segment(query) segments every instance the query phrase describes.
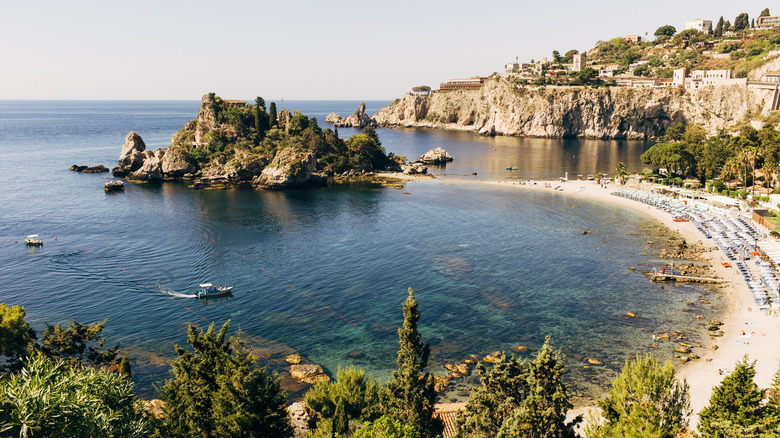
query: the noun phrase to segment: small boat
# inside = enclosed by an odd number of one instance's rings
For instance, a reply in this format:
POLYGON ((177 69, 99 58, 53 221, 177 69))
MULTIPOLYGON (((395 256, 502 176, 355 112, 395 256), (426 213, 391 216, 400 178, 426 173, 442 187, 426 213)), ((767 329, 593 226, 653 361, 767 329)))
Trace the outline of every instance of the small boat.
POLYGON ((109 192, 124 191, 125 187, 123 182, 119 180, 111 180, 113 181, 106 182, 104 186, 104 191, 109 192))
POLYGON ((506 167, 506 170, 518 170, 518 167, 506 167))
POLYGON ((35 234, 34 235, 30 235, 25 238, 25 241, 26 245, 31 246, 43 246, 43 241, 38 239, 39 235, 35 234))
POLYGON ((681 218, 676 218, 672 220, 675 222, 689 222, 689 219, 681 218))
POLYGON ((197 293, 197 298, 203 298, 220 297, 228 295, 232 293, 233 286, 217 286, 210 283, 203 283, 205 284, 200 284, 197 293))

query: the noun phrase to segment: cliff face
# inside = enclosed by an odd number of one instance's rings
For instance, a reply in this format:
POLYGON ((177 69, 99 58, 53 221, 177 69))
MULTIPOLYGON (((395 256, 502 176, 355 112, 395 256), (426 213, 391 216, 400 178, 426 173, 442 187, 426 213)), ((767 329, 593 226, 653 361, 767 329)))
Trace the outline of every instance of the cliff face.
POLYGON ((531 88, 517 89, 502 79, 490 79, 480 90, 463 90, 420 96, 409 94, 375 114, 374 118, 380 126, 427 127, 473 131, 485 135, 514 135, 558 138, 571 137, 614 139, 644 139, 661 137, 671 124, 677 121, 700 123, 711 134, 744 118, 751 112, 761 111, 765 98, 743 86, 721 87, 707 87, 685 95, 680 89, 622 88, 531 88))

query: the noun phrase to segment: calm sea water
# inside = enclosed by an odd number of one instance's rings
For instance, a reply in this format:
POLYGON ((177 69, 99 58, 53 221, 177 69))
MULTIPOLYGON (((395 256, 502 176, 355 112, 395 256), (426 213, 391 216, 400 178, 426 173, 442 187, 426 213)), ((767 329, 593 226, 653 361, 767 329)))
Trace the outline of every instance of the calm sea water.
MULTIPOLYGON (((79 174, 66 169, 72 164, 115 166, 126 132, 139 131, 150 149, 166 146, 173 132, 196 116, 199 102, 0 102, 0 301, 25 306, 28 320, 41 332, 45 323, 109 320, 105 333, 111 342, 120 342, 130 351, 140 394, 152 397, 154 385, 168 377, 166 359, 173 357, 172 343, 184 344, 187 323, 219 325, 230 319, 267 364, 279 368, 284 355, 296 351, 334 374, 339 365, 358 365, 383 380, 395 366, 398 333, 408 286, 415 289, 422 316, 420 330, 433 349, 431 370, 443 375, 443 364, 521 345, 536 350, 548 335, 568 355, 572 391, 592 395, 620 369, 628 354, 646 351, 669 358, 669 348, 650 348, 652 334, 686 330, 694 342, 706 337, 685 308, 708 292, 692 287, 660 289, 638 271, 659 265, 658 247, 647 244, 660 225, 643 216, 609 205, 580 201, 555 193, 530 193, 507 188, 431 181, 409 182, 403 191, 354 186, 280 192, 251 190, 195 191, 176 183, 153 186, 128 184, 125 193, 105 194, 102 188, 108 174, 79 174), (232 298, 204 302, 184 297, 205 281, 235 286, 232 298), (46 242, 43 248, 28 248, 18 242, 31 233, 39 233, 46 242), (583 355, 600 359, 605 366, 582 368, 583 355), (630 311, 642 314, 641 321, 624 317, 630 311)), ((386 150, 412 158, 440 145, 456 157, 452 165, 432 171, 444 179, 496 179, 514 176, 544 178, 612 171, 619 160, 638 170, 643 143, 479 137, 470 134, 405 130, 378 130, 386 150)), ((285 102, 284 106, 324 120, 331 110, 348 116, 360 102, 285 102)), ((697 309, 697 313, 717 314, 718 297, 707 297, 715 304, 697 309)), ((460 381, 449 398, 464 395, 465 383, 460 381)), ((367 102, 369 114, 389 102, 367 102)), ((339 129, 344 138, 355 131, 339 129)))

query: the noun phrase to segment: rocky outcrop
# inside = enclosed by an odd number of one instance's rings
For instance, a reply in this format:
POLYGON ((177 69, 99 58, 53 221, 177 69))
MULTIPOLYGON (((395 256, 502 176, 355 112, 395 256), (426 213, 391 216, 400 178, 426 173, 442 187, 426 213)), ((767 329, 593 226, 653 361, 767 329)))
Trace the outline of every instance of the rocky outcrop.
POLYGON ((162 158, 166 152, 162 149, 158 149, 153 152, 149 151, 144 151, 144 157, 142 166, 137 170, 128 174, 126 179, 138 182, 157 183, 163 181, 162 158))
POLYGON ((410 175, 418 175, 427 174, 427 167, 420 163, 414 162, 416 163, 411 163, 407 165, 402 166, 402 170, 403 174, 410 175))
POLYGON ((143 164, 146 146, 140 135, 135 132, 130 132, 127 135, 119 157, 119 166, 113 169, 112 170, 113 175, 119 177, 125 176, 131 172, 138 170, 143 164))
POLYGON ((430 150, 418 158, 415 162, 419 163, 428 164, 432 164, 436 165, 443 164, 453 161, 453 157, 446 152, 446 150, 438 146, 437 148, 430 150))
POLYGON ((84 165, 79 165, 73 164, 68 170, 79 172, 88 173, 98 173, 109 172, 109 169, 102 165, 97 165, 92 167, 84 165))
POLYGON ((323 183, 323 177, 313 174, 316 169, 317 161, 316 157, 312 152, 300 151, 292 147, 289 147, 278 151, 272 162, 263 169, 261 174, 252 181, 252 185, 274 189, 283 189, 299 187, 323 183))
POLYGON ((644 139, 661 137, 671 124, 677 121, 701 124, 709 134, 743 119, 758 107, 766 107, 768 97, 752 88, 736 85, 717 88, 710 86, 688 93, 678 88, 632 88, 616 87, 592 89, 582 87, 530 87, 518 88, 504 79, 495 77, 488 80, 481 89, 433 93, 430 97, 408 94, 379 111, 374 117, 380 127, 423 127, 471 131, 485 135, 513 135, 558 138, 573 137, 608 139, 644 139))
POLYGON ((171 146, 165 150, 165 152, 161 160, 161 171, 166 177, 173 178, 178 178, 182 177, 186 174, 194 173, 196 170, 195 166, 189 161, 189 153, 185 148, 171 146))
POLYGON ((365 103, 361 103, 356 111, 351 115, 346 118, 342 117, 335 113, 332 113, 327 116, 325 122, 334 125, 334 127, 342 127, 363 128, 367 126, 376 126, 377 122, 371 117, 367 115, 365 111, 366 107, 365 103))
POLYGON ((329 377, 323 373, 323 369, 319 365, 311 364, 296 364, 290 366, 290 373, 293 378, 303 383, 313 384, 322 381, 330 381, 329 377))
POLYGON ((296 402, 287 407, 287 411, 293 431, 293 436, 297 438, 304 436, 309 433, 314 425, 314 421, 312 412, 304 402, 296 402))

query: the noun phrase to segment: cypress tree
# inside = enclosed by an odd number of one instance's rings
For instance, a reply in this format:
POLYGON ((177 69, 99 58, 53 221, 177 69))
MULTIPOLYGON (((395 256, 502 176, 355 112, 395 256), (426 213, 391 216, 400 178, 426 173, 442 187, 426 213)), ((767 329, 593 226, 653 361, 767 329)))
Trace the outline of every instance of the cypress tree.
POLYGON ((754 381, 755 373, 755 362, 749 362, 746 355, 735 367, 734 371, 727 376, 713 391, 709 404, 700 412, 698 431, 705 437, 736 436, 752 436, 756 431, 759 421, 763 416, 763 409, 761 405, 762 395, 760 390, 754 381))
POLYGON ((339 398, 336 405, 333 419, 332 420, 332 435, 333 437, 345 435, 349 429, 349 424, 347 416, 345 410, 344 403, 343 399, 339 398))
POLYGON ((277 110, 275 102, 271 102, 269 106, 270 124, 271 128, 277 126, 278 122, 277 117, 277 110))
POLYGON ((724 20, 723 16, 720 16, 719 20, 713 33, 714 35, 719 37, 723 35, 722 34, 724 29, 724 20))
POLYGON ((255 119, 255 131, 256 129, 255 143, 258 144, 265 136, 265 134, 269 127, 269 118, 266 112, 265 103, 264 99, 260 97, 257 97, 256 100, 254 115, 255 119))
POLYGON ((393 377, 386 387, 384 409, 386 415, 392 419, 397 420, 410 425, 424 437, 433 437, 443 432, 443 425, 440 420, 433 418, 435 400, 437 396, 433 375, 425 372, 431 347, 421 341, 421 337, 417 329, 417 323, 420 317, 411 286, 408 290, 409 294, 403 305, 404 320, 403 327, 398 330, 400 342, 400 349, 398 353, 398 369, 393 371, 393 377))

